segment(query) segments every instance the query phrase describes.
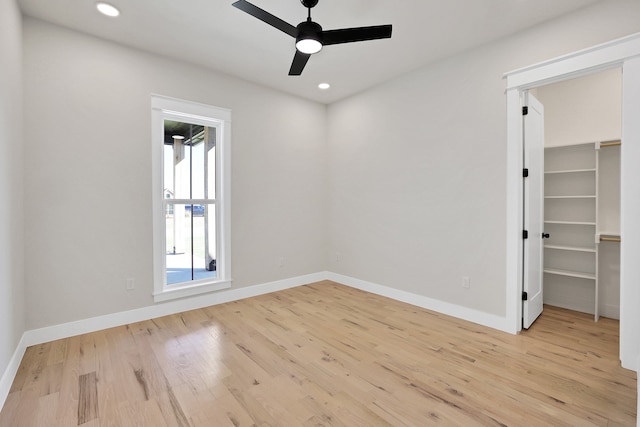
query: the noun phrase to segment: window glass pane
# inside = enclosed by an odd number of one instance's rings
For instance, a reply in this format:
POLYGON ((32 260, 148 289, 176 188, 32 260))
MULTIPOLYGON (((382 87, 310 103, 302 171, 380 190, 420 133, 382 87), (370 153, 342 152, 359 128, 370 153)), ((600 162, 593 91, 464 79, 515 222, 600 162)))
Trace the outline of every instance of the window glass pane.
POLYGON ((211 182, 210 176, 215 177, 215 137, 216 129, 194 124, 169 120, 164 120, 164 182, 165 192, 169 192, 174 199, 202 199, 215 197, 215 178, 211 182), (213 182, 213 189, 209 193, 207 186, 213 182), (206 197, 207 192, 210 196, 206 197))
POLYGON ((215 175, 216 171, 215 154, 216 147, 215 143, 216 129, 211 127, 203 127, 198 135, 193 137, 193 144, 189 145, 190 149, 191 169, 192 173, 191 190, 191 198, 196 199, 215 199, 215 175))
POLYGON ((185 143, 189 129, 183 123, 167 120, 165 120, 164 137, 164 188, 165 198, 176 199, 186 199, 190 198, 190 152, 189 148, 185 143))
POLYGON ((194 231, 194 264, 196 268, 207 270, 210 274, 205 277, 215 277, 216 267, 216 228, 215 205, 209 204, 207 205, 199 205, 200 210, 194 205, 193 227, 194 231))
POLYGON ((211 204, 204 205, 198 204, 183 204, 168 202, 165 209, 166 225, 166 281, 167 285, 186 282, 208 278, 216 278, 215 250, 216 246, 215 235, 215 205, 211 204))
POLYGON ((179 204, 167 203, 166 228, 166 260, 167 284, 190 281, 192 276, 191 249, 191 215, 185 204, 179 204))
POLYGON ((204 199, 205 191, 205 185, 206 167, 204 154, 205 152, 205 146, 204 139, 199 139, 195 145, 191 145, 192 179, 192 198, 197 199, 204 199))
POLYGON ((204 147, 205 145, 205 152, 204 154, 208 171, 205 177, 205 193, 203 198, 208 199, 215 200, 216 196, 216 153, 217 149, 216 136, 216 129, 209 127, 205 136, 204 147))

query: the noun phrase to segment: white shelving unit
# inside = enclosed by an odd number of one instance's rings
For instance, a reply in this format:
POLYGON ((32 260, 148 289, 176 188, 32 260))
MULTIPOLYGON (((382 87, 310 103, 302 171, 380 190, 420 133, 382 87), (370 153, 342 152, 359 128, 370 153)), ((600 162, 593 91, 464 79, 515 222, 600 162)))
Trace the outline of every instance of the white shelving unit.
POLYGON ((545 232, 550 235, 544 246, 545 293, 552 286, 556 294, 565 295, 564 302, 555 303, 570 309, 576 309, 587 301, 593 304, 595 321, 599 319, 598 306, 598 245, 596 241, 598 217, 598 160, 595 143, 545 148, 545 232), (577 302, 572 305, 572 300, 577 302))
POLYGON ((550 236, 545 243, 544 277, 545 293, 550 290, 553 305, 581 311, 592 311, 584 307, 591 307, 596 321, 600 318, 600 255, 608 270, 604 275, 610 283, 606 283, 609 294, 612 282, 610 255, 606 252, 601 255, 601 242, 606 242, 610 245, 620 241, 619 222, 619 195, 615 195, 620 182, 616 182, 616 153, 619 160, 619 151, 613 148, 602 158, 606 165, 602 176, 601 164, 602 148, 620 146, 620 141, 602 143, 598 142, 575 145, 545 148, 545 230, 550 236))

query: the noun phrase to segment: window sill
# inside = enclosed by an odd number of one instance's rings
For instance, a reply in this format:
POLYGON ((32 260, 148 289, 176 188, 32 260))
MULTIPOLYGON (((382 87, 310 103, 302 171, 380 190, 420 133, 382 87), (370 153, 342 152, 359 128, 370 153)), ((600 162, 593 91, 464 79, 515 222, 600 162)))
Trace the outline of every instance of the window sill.
POLYGON ((164 291, 153 294, 154 300, 157 303, 203 294, 230 288, 231 286, 231 280, 223 280, 205 284, 176 286, 175 288, 165 288, 164 291))

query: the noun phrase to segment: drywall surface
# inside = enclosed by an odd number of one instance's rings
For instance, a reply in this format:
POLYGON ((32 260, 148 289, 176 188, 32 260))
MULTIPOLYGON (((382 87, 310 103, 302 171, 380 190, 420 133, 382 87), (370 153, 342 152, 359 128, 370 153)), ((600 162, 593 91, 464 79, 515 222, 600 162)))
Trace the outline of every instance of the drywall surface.
POLYGON ((330 106, 328 112, 330 239, 328 251, 330 271, 392 287, 496 315, 506 315, 505 293, 507 285, 505 270, 506 139, 504 82, 501 78, 505 72, 640 31, 640 3, 631 0, 600 3, 502 40, 431 65, 405 76, 330 106), (470 278, 468 288, 463 287, 464 277, 470 278))
POLYGON ((15 0, 0 0, 0 56, 2 60, 2 70, 0 74, 0 194, 2 198, 0 205, 0 378, 5 371, 24 331, 25 324, 24 305, 23 255, 22 232, 22 163, 23 159, 22 128, 22 85, 21 74, 22 52, 21 16, 15 0))
POLYGON ((537 91, 537 97, 545 105, 545 146, 548 147, 577 144, 600 141, 620 140, 621 136, 622 81, 621 70, 618 68, 541 87, 537 91))
POLYGON ((25 192, 25 231, 28 328, 38 328, 152 305, 151 116, 151 93, 232 109, 231 173, 232 287, 237 288, 323 271, 326 265, 326 135, 326 107, 223 75, 101 40, 29 18, 24 20, 25 70, 25 192), (136 290, 125 291, 125 280, 135 278, 136 290))

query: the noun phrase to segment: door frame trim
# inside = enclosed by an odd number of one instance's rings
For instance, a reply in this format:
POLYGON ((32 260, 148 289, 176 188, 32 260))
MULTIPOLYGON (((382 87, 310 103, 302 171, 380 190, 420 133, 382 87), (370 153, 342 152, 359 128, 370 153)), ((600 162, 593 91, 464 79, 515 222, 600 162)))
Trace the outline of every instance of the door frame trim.
MULTIPOLYGON (((640 103, 640 77, 631 72, 624 74, 625 65, 636 70, 640 61, 640 32, 628 36, 536 64, 505 73, 507 114, 507 152, 506 273, 506 325, 509 332, 516 333, 521 330, 522 308, 521 302, 523 269, 521 235, 522 225, 522 192, 523 142, 521 113, 522 93, 531 88, 583 76, 613 68, 623 68, 623 131, 622 162, 621 167, 627 181, 640 181, 640 171, 630 166, 626 168, 624 158, 640 150, 640 121, 625 120, 625 117, 631 117, 640 103)), ((621 232, 625 237, 621 246, 621 307, 620 358, 624 367, 637 371, 640 352, 640 339, 635 334, 635 325, 640 324, 640 314, 634 313, 633 307, 640 304, 640 292, 634 284, 640 282, 640 265, 625 261, 625 254, 640 253, 640 245, 632 247, 624 242, 640 242, 640 225, 627 224, 624 218, 640 217, 640 202, 633 202, 633 188, 623 184, 621 188, 621 232)))

